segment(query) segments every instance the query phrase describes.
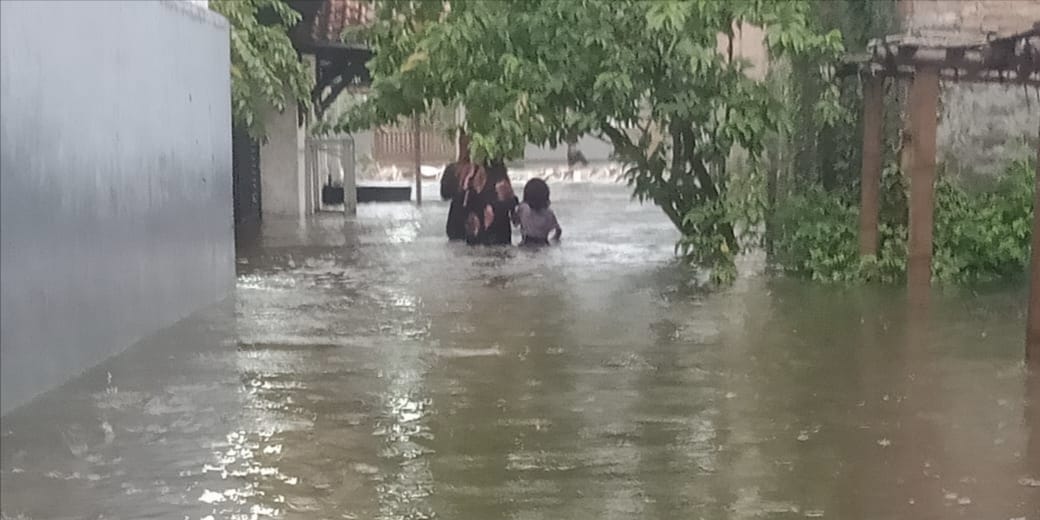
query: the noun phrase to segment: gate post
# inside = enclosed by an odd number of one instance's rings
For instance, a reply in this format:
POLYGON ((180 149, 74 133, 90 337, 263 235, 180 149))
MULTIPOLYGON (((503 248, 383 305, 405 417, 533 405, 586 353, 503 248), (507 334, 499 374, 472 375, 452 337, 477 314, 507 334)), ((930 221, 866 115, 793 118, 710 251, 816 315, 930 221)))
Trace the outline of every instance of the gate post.
POLYGON ((936 140, 939 81, 938 69, 932 66, 922 66, 915 70, 909 93, 909 113, 911 136, 908 261, 907 278, 912 300, 916 296, 925 296, 930 289, 934 217, 934 188, 936 172, 936 140))
POLYGON ((884 78, 880 76, 867 75, 863 85, 863 132, 861 182, 861 200, 859 220, 859 251, 861 256, 876 255, 878 247, 879 194, 880 189, 883 128, 883 86, 884 78))
POLYGON ((341 142, 341 152, 340 156, 341 168, 343 172, 344 206, 344 213, 347 215, 356 215, 357 211, 356 154, 354 141, 352 137, 346 137, 341 142))
POLYGON ((415 167, 415 183, 416 203, 422 205, 422 181, 421 168, 422 162, 421 139, 421 128, 419 115, 416 112, 413 116, 413 140, 415 167))
MULTIPOLYGON (((1030 278, 1031 282, 1027 323, 1027 339, 1026 358, 1028 366, 1040 370, 1040 142, 1038 142, 1037 149, 1036 179, 1034 185, 1034 213, 1031 243, 1031 271, 1030 278)), ((1040 378, 1040 373, 1033 374, 1033 378, 1040 378)), ((1040 407, 1040 402, 1036 406, 1040 407)))

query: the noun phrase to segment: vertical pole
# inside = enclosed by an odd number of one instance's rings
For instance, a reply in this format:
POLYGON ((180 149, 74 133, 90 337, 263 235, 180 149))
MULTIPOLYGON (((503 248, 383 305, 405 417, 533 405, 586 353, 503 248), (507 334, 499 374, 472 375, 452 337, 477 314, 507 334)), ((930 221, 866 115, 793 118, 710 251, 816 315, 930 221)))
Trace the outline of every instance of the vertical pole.
MULTIPOLYGON (((302 221, 308 216, 308 193, 307 189, 308 167, 308 150, 306 140, 306 133, 303 128, 296 126, 296 147, 295 151, 296 159, 296 191, 298 218, 302 221)), ((296 118, 298 113, 294 111, 292 117, 296 118)))
POLYGON ((470 141, 465 129, 466 112, 464 106, 459 105, 456 110, 455 119, 458 126, 457 145, 457 152, 456 159, 460 162, 469 162, 470 153, 469 148, 470 141))
POLYGON ((327 161, 324 152, 324 147, 321 142, 316 140, 312 149, 311 156, 307 159, 313 161, 313 166, 310 171, 311 199, 311 213, 317 213, 322 209, 321 192, 323 167, 327 161))
POLYGON ((303 209, 302 214, 306 216, 314 213, 314 199, 313 180, 317 166, 314 144, 309 138, 304 138, 304 156, 302 160, 303 164, 303 177, 300 186, 303 193, 300 198, 303 205, 303 209))
POLYGON ((415 167, 415 181, 416 203, 422 205, 422 183, 421 168, 422 162, 421 141, 421 128, 419 115, 416 112, 413 116, 413 140, 415 167))
POLYGON ((915 71, 909 94, 909 112, 911 136, 909 219, 908 266, 907 274, 911 297, 925 295, 930 288, 933 240, 934 206, 934 187, 936 172, 936 139, 939 84, 938 70, 934 67, 920 67, 915 71))
POLYGON ((344 212, 348 215, 355 215, 357 211, 356 167, 354 142, 352 138, 344 138, 341 142, 340 167, 343 173, 344 203, 344 212))
MULTIPOLYGON (((1028 366, 1040 370, 1040 142, 1038 142, 1037 151, 1037 173, 1034 188, 1034 214, 1031 247, 1031 279, 1027 324, 1027 341, 1026 358, 1028 366)), ((1032 376, 1040 379, 1040 371, 1032 376)), ((1040 407, 1040 403, 1037 403, 1036 407, 1040 407)))
POLYGON ((469 145, 470 141, 468 136, 464 130, 460 129, 459 132, 457 144, 457 160, 460 162, 469 162, 470 158, 470 154, 469 145))
POLYGON ((883 77, 870 75, 864 80, 862 161, 861 180, 861 202, 859 220, 859 250, 861 256, 877 255, 878 244, 879 197, 881 174, 883 115, 883 77))

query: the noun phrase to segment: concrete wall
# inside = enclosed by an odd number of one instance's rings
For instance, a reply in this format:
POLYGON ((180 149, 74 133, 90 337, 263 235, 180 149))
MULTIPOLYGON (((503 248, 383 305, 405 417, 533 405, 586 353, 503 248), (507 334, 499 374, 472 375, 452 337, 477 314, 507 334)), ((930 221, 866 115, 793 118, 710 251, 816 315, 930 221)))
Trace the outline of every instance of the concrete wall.
MULTIPOLYGON (((1008 160, 1034 153, 1037 141, 1037 129, 1040 124, 1040 101, 1035 90, 1014 86, 944 82, 941 91, 941 112, 937 138, 940 158, 952 172, 964 175, 990 175, 1001 172, 1008 160)), ((1029 30, 1040 18, 1040 1, 1032 0, 900 0, 903 26, 908 32, 953 32, 985 38, 986 34, 1010 34, 1029 30)))
POLYGON ((284 111, 279 112, 272 108, 265 116, 266 141, 260 147, 260 167, 262 198, 263 217, 291 217, 302 218, 309 214, 306 172, 306 131, 299 123, 297 105, 291 102, 284 111))
POLYGON ((228 26, 221 16, 187 2, 131 1, 3 1, 0 7, 0 286, 0 413, 4 413, 228 293, 234 283, 228 26))
POLYGON ((904 27, 909 30, 952 30, 977 33, 1010 33, 1026 31, 1031 28, 1034 22, 1040 21, 1040 2, 1033 0, 900 0, 900 10, 904 18, 904 27))

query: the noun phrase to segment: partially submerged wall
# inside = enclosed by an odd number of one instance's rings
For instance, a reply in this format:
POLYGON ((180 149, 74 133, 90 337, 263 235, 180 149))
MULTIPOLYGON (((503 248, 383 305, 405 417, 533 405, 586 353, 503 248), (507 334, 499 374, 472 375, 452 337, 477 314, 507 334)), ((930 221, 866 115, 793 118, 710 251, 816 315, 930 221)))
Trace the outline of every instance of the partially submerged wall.
POLYGON ((0 4, 0 221, 0 390, 0 413, 4 413, 228 293, 235 281, 232 224, 229 35, 225 19, 193 3, 156 1, 52 2, 3 0, 0 4))

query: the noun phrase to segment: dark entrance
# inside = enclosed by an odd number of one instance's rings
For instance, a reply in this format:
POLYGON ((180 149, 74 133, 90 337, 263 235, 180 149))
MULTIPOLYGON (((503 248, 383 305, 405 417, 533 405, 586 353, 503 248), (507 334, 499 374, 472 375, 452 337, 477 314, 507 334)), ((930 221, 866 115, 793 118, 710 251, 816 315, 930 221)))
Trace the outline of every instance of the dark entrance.
POLYGON ((260 150, 259 143, 250 137, 244 129, 234 127, 232 133, 233 211, 236 237, 255 231, 261 221, 262 207, 260 169, 260 150))

